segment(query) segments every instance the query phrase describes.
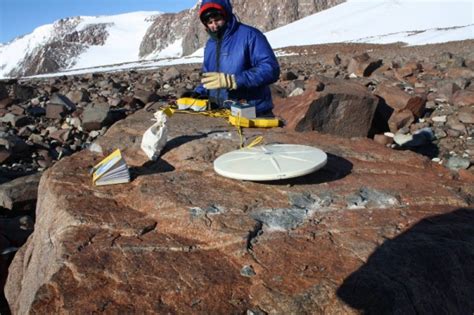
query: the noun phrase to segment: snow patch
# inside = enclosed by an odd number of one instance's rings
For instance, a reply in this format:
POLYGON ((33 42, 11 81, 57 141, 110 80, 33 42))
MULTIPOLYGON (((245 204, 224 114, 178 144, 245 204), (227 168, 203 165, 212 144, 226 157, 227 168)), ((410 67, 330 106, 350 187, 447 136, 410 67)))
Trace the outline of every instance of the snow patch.
POLYGON ((93 24, 107 24, 111 25, 107 28, 108 36, 104 45, 100 46, 90 46, 87 51, 80 55, 75 64, 71 70, 106 65, 121 63, 139 60, 139 50, 141 42, 149 26, 153 23, 153 19, 149 19, 150 15, 158 15, 162 12, 135 12, 131 13, 112 16, 92 17, 82 17, 83 21, 76 27, 79 31, 93 24))
POLYGON ((183 38, 180 38, 170 45, 164 49, 160 51, 155 52, 147 56, 146 59, 150 60, 153 59, 169 58, 180 57, 183 55, 183 51, 182 46, 183 38))
POLYGON ((267 38, 274 49, 290 46, 298 46, 342 42, 387 43, 404 42, 410 45, 418 45, 438 43, 457 40, 474 39, 473 25, 474 0, 459 0, 455 1, 441 0, 350 0, 346 2, 304 18, 282 27, 266 33, 267 38))
POLYGON ((49 40, 54 29, 54 24, 47 24, 42 26, 35 29, 32 33, 14 40, 10 44, 0 47, 0 78, 15 68, 19 64, 20 64, 26 54, 27 53, 32 51, 36 48, 44 44, 49 40))

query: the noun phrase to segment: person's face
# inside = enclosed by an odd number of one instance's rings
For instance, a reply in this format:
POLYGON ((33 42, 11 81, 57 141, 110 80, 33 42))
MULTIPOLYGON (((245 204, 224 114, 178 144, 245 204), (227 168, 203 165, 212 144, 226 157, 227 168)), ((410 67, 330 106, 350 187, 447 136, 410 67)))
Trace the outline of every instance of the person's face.
POLYGON ((225 24, 225 20, 223 16, 221 15, 213 15, 206 21, 206 25, 208 29, 212 32, 216 32, 220 30, 225 24))

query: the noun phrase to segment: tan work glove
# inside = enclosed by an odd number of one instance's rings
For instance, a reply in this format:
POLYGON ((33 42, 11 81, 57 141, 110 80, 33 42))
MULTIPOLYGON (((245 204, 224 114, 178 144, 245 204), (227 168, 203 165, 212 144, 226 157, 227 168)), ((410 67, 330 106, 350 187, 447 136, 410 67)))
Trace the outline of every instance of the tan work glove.
POLYGON ((235 76, 233 75, 223 73, 215 72, 210 72, 206 73, 203 73, 203 77, 201 81, 201 82, 206 89, 218 89, 222 88, 234 90, 237 89, 237 85, 235 80, 235 76))

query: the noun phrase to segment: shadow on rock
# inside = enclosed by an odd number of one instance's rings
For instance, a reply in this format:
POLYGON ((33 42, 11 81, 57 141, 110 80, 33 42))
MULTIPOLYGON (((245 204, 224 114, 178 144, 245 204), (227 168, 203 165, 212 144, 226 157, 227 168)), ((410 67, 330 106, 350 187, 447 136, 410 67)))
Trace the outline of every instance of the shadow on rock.
POLYGON ((263 182, 264 184, 279 185, 309 185, 325 183, 335 181, 343 178, 350 174, 354 165, 349 161, 341 157, 328 153, 327 154, 328 158, 327 163, 323 168, 317 171, 312 173, 305 176, 284 180, 273 181, 269 181, 263 182))
POLYGON ((379 97, 379 101, 376 108, 369 133, 368 137, 373 138, 377 134, 382 134, 385 132, 389 131, 388 121, 395 110, 389 106, 388 106, 383 98, 379 97))
MULTIPOLYGON (((159 173, 173 172, 175 169, 173 166, 160 158, 156 161, 149 161, 145 163, 139 167, 134 167, 130 169, 131 179, 133 180, 140 176, 145 175, 149 175, 159 173)), ((199 135, 185 136, 181 136, 174 138, 168 142, 161 153, 161 155, 188 142, 199 139, 207 137, 207 134, 201 134, 199 135)))
POLYGON ((160 158, 156 161, 149 161, 144 164, 140 167, 136 167, 130 168, 131 180, 133 180, 140 176, 161 173, 171 172, 175 170, 175 167, 174 167, 163 159, 160 158))
POLYGON ((404 148, 401 150, 408 150, 432 159, 439 156, 440 151, 439 150, 438 146, 435 144, 426 144, 426 145, 415 147, 404 148))
POLYGON ((11 314, 8 305, 4 295, 4 288, 8 272, 8 268, 18 248, 22 246, 33 231, 34 224, 33 219, 29 216, 18 216, 13 218, 3 217, 3 211, 0 210, 0 291, 0 315, 11 314))
POLYGON ((188 142, 208 137, 206 136, 208 136, 207 132, 202 134, 194 135, 185 135, 176 137, 167 142, 166 145, 161 153, 162 155, 188 142))
POLYGON ((4 255, 0 255, 0 289, 1 287, 0 296, 0 314, 5 315, 10 314, 10 310, 6 299, 4 293, 4 287, 5 283, 8 273, 8 267, 13 259, 14 253, 4 255))
POLYGON ((472 314, 474 310, 474 208, 460 209, 450 213, 427 218, 422 220, 410 229, 393 239, 387 241, 372 254, 365 265, 345 279, 337 293, 340 298, 352 307, 366 314, 472 314))
POLYGON ((0 172, 0 184, 3 184, 13 180, 20 177, 31 175, 36 173, 36 171, 28 171, 20 169, 20 170, 15 171, 11 170, 7 170, 1 169, 0 172))
POLYGON ((400 137, 403 143, 400 145, 402 145, 399 149, 406 149, 427 157, 431 159, 438 156, 440 151, 438 147, 431 141, 435 141, 435 136, 430 128, 424 128, 419 130, 412 135, 395 135, 395 138, 400 137))
MULTIPOLYGON (((163 173, 175 171, 175 167, 170 164, 162 159, 158 159, 157 161, 149 161, 139 167, 134 167, 130 169, 131 173, 132 180, 140 176, 145 175, 149 175, 157 173, 163 173)), ((211 132, 194 135, 190 135, 180 136, 174 138, 167 142, 160 155, 162 155, 186 143, 196 140, 202 139, 207 137, 212 134, 217 134, 225 131, 213 131, 211 132)))

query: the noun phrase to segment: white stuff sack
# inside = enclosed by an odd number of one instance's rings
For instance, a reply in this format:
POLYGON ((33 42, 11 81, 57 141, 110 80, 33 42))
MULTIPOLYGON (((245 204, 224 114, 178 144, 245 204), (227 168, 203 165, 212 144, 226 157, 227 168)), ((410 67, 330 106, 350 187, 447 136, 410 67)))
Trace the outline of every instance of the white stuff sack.
POLYGON ((150 160, 155 161, 159 156, 161 151, 164 147, 166 145, 168 132, 168 128, 167 124, 168 120, 168 116, 162 110, 158 110, 154 115, 156 122, 152 126, 147 129, 143 135, 141 144, 141 148, 146 154, 150 160))

